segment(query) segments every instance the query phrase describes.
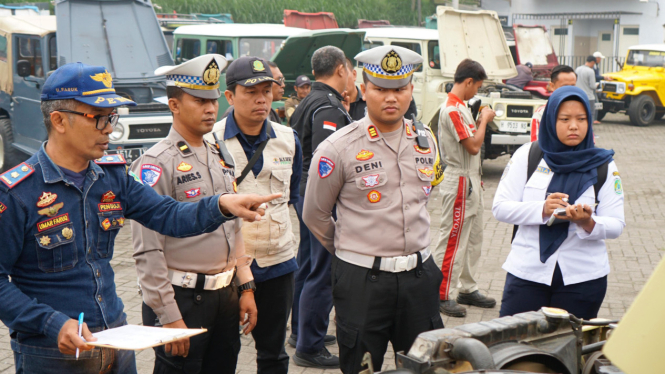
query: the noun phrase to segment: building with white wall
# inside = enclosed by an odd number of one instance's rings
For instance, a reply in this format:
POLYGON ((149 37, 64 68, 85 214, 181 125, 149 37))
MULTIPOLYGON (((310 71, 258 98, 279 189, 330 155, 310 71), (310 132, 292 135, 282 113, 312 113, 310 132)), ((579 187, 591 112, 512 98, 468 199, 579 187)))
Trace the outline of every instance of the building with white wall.
POLYGON ((561 62, 576 66, 582 63, 585 57, 598 50, 608 57, 602 65, 602 70, 613 70, 617 68, 616 60, 621 61, 625 58, 628 47, 639 44, 665 44, 665 0, 493 0, 482 0, 480 4, 481 8, 495 11, 501 16, 507 16, 508 24, 542 25, 547 28, 555 51, 561 62))

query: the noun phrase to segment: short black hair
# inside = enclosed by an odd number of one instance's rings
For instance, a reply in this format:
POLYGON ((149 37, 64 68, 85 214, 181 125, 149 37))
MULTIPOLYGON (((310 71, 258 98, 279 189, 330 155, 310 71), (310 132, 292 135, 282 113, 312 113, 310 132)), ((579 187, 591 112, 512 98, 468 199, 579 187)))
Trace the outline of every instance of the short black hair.
POLYGON ((272 61, 266 61, 267 65, 272 68, 278 68, 278 65, 272 61))
POLYGON ((311 59, 311 63, 315 79, 326 78, 332 76, 339 65, 342 65, 346 63, 346 57, 341 49, 334 46, 325 46, 316 50, 313 54, 311 59))
POLYGON ((573 68, 567 65, 558 65, 552 69, 551 76, 551 83, 555 83, 558 79, 559 74, 564 73, 572 73, 576 75, 576 74, 573 68))
POLYGON ((182 98, 185 92, 180 87, 172 86, 167 86, 166 91, 168 100, 169 99, 173 98, 175 99, 182 100, 182 98))
POLYGON ((586 58, 586 62, 596 62, 596 57, 592 55, 590 55, 586 58))
POLYGON ((352 70, 355 66, 354 62, 348 57, 346 57, 346 59, 347 67, 352 70))
POLYGON ((229 85, 227 85, 226 90, 231 91, 235 96, 236 91, 237 83, 233 83, 229 85))
POLYGON ((467 79, 472 78, 474 82, 482 81, 488 78, 486 73, 482 65, 474 60, 468 59, 464 59, 457 67, 455 72, 454 79, 454 83, 461 83, 467 79))

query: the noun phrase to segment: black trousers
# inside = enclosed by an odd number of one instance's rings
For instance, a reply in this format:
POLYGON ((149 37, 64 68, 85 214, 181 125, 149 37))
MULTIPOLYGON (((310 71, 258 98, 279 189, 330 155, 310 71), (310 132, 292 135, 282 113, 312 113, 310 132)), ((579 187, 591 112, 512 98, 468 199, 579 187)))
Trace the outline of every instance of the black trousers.
MULTIPOLYGON (((239 320, 239 308, 237 290, 233 282, 229 286, 219 290, 198 292, 194 289, 174 286, 175 298, 186 325, 192 328, 207 328, 207 332, 190 338, 190 349, 187 357, 167 355, 163 345, 155 348, 155 361, 154 374, 204 374, 208 373, 223 374, 235 374, 238 356, 240 349, 240 337, 238 332, 239 320)), ((155 314, 150 307, 143 303, 142 314, 144 325, 150 326, 160 325, 155 314)))
POLYGON ((439 312, 439 289, 443 276, 431 257, 411 271, 396 273, 385 272, 364 268, 348 263, 333 256, 332 270, 333 297, 336 313, 336 325, 340 356, 340 368, 344 374, 358 373, 362 369, 361 362, 365 352, 371 352, 374 370, 380 371, 388 342, 391 342, 395 352, 408 351, 418 335, 423 332, 444 327, 439 312))
POLYGON ((255 300, 258 312, 257 324, 252 332, 257 352, 257 374, 288 374, 289 358, 285 350, 286 327, 294 296, 294 272, 262 282, 256 282, 255 300))
POLYGON ((529 311, 536 311, 545 306, 564 309, 579 318, 588 319, 596 318, 605 296, 607 287, 607 276, 585 282, 565 286, 560 268, 557 263, 553 276, 551 286, 522 279, 508 273, 504 289, 500 313, 501 317, 529 311))

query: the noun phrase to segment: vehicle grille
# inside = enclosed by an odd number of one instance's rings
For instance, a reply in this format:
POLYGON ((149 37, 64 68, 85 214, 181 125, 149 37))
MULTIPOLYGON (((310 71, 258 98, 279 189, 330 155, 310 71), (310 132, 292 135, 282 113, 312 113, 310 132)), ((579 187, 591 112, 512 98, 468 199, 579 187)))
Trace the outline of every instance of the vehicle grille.
POLYGON ((533 108, 534 107, 530 106, 529 106, 507 105, 507 117, 527 118, 531 118, 533 114, 533 108))
POLYGON ((129 125, 129 132, 128 139, 135 139, 162 138, 167 136, 171 127, 171 123, 162 123, 160 124, 153 124, 133 125, 129 125))
POLYGON ((617 90, 617 85, 612 83, 606 83, 605 85, 604 83, 603 90, 605 92, 616 92, 617 90))

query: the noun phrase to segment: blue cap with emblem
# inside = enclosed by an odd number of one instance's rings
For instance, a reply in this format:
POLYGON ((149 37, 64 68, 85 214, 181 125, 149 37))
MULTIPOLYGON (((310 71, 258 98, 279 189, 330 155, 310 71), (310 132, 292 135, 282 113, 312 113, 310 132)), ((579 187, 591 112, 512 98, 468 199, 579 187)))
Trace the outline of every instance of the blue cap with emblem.
POLYGON ((112 77, 105 67, 97 66, 92 66, 77 62, 63 65, 50 75, 44 84, 41 95, 41 100, 43 101, 72 99, 95 107, 116 107, 126 105, 134 106, 138 104, 128 98, 118 95, 115 90, 112 77))
POLYGON ((224 56, 217 54, 207 54, 192 59, 176 66, 162 66, 155 70, 155 75, 166 75, 167 82, 167 86, 179 87, 188 94, 197 97, 205 99, 217 99, 222 96, 219 87, 219 80, 221 73, 227 66, 227 61, 224 56))
POLYGON ((355 56, 355 59, 363 64, 363 75, 367 77, 372 83, 380 87, 390 89, 403 87, 410 83, 413 72, 419 68, 424 59, 417 53, 402 47, 391 45, 387 45, 374 48, 364 51, 355 56))

